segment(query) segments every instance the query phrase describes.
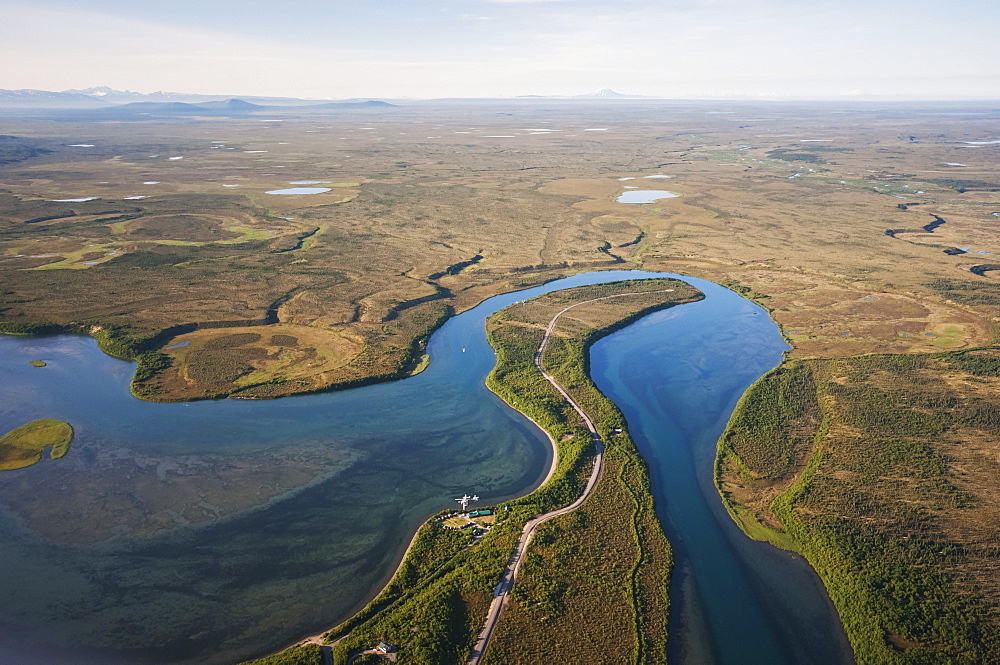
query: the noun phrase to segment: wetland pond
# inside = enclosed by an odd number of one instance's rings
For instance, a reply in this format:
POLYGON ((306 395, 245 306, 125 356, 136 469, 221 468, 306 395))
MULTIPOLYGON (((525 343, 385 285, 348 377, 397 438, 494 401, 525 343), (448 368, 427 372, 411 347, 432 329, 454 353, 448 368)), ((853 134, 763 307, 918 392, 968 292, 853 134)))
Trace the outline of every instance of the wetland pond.
POLYGON ((332 188, 320 187, 295 187, 289 188, 268 191, 265 193, 272 195, 304 195, 324 193, 330 191, 332 188))
MULTIPOLYGON (((491 504, 537 486, 552 461, 549 443, 540 431, 487 390, 482 382, 496 360, 484 336, 485 317, 514 302, 560 288, 666 274, 611 270, 577 275, 524 291, 497 296, 448 321, 429 341, 430 366, 407 380, 339 392, 255 402, 233 400, 168 404, 143 403, 128 392, 134 365, 103 355, 91 338, 66 336, 35 338, 0 336, 0 431, 46 416, 71 422, 77 433, 69 456, 0 474, 0 556, 5 566, 0 581, 0 663, 63 665, 227 664, 268 652, 340 621, 378 590, 396 565, 417 524, 465 492, 476 492, 491 504), (44 359, 45 369, 31 367, 30 359, 44 359)), ((715 443, 736 401, 749 384, 780 361, 785 342, 764 311, 732 292, 702 280, 683 278, 706 292, 707 300, 656 313, 598 342, 591 353, 597 384, 620 405, 651 468, 658 509, 676 550, 672 627, 672 662, 687 665, 717 663, 847 663, 851 661, 837 618, 815 576, 800 558, 745 538, 722 508, 711 479, 715 443)))
POLYGON ((644 190, 638 189, 625 192, 617 197, 616 201, 620 203, 635 204, 653 203, 658 200, 668 198, 675 198, 680 195, 664 190, 644 190))

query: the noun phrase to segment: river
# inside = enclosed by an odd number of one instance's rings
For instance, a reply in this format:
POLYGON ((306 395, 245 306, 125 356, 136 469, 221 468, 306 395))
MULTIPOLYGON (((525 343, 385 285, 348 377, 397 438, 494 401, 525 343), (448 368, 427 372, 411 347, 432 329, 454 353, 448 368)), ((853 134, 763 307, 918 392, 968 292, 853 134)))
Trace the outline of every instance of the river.
POLYGON ((672 665, 846 665, 854 659, 835 612, 817 576, 801 557, 747 538, 725 511, 713 481, 716 445, 739 398, 754 381, 779 363, 788 347, 765 310, 728 289, 698 278, 682 278, 707 294, 703 301, 655 313, 597 342, 591 349, 591 374, 599 388, 623 410, 635 441, 649 465, 657 511, 674 549, 675 571, 672 579, 669 657, 672 665))
MULTIPOLYGON (((0 337, 0 430, 6 431, 33 418, 55 417, 72 423, 78 433, 68 457, 0 475, 0 556, 5 568, 0 580, 0 663, 63 665, 219 665, 263 653, 332 623, 364 602, 389 576, 417 524, 467 491, 493 503, 536 487, 551 462, 548 441, 533 425, 489 392, 482 381, 496 360, 483 334, 485 317, 511 303, 560 288, 662 274, 617 271, 577 275, 521 292, 494 297, 447 322, 429 341, 430 366, 422 374, 402 381, 339 392, 262 402, 225 401, 157 405, 133 399, 127 385, 134 365, 104 356, 90 338, 64 336, 36 338, 0 337), (30 366, 32 358, 46 361, 44 369, 30 366)), ((764 312, 728 290, 696 280, 709 299, 656 314, 601 341, 594 349, 595 378, 623 408, 652 467, 659 509, 679 555, 675 605, 684 609, 672 623, 677 663, 845 662, 838 624, 815 577, 798 558, 744 539, 712 497, 711 464, 715 441, 735 401, 749 383, 779 361, 784 342, 764 312), (794 660, 809 640, 817 646, 812 657, 794 660), (695 353, 701 344, 710 357, 699 365, 695 353), (790 579, 793 589, 762 592, 790 579), (740 616, 761 618, 743 625, 740 616)))

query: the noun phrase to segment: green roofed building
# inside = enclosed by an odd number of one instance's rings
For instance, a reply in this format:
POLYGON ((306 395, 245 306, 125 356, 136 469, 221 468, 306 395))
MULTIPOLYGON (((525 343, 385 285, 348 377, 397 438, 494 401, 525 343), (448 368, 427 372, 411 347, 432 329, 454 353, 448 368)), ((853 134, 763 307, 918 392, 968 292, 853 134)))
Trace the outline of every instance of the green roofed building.
POLYGON ((469 512, 468 515, 469 518, 473 518, 492 515, 493 511, 489 509, 480 510, 469 512))

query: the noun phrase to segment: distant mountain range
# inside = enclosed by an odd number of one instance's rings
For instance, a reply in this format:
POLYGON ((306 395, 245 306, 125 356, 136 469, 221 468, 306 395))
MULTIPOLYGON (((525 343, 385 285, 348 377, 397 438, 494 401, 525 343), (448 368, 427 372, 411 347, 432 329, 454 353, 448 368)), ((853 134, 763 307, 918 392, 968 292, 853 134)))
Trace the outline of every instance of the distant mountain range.
POLYGON ((114 114, 191 115, 194 111, 201 115, 229 115, 259 111, 306 107, 320 109, 390 107, 395 106, 383 101, 353 99, 330 102, 282 97, 268 97, 250 96, 239 99, 224 95, 205 95, 167 92, 141 93, 126 90, 122 91, 103 86, 78 90, 69 90, 58 92, 31 89, 13 90, 0 89, 0 107, 19 108, 92 110, 101 112, 116 110, 114 114))
POLYGON ((619 93, 609 88, 605 88, 593 93, 575 96, 575 98, 587 98, 610 99, 631 99, 644 98, 644 96, 638 95, 631 95, 619 93))
MULTIPOLYGON (((142 93, 100 86, 82 89, 72 89, 59 92, 32 89, 10 90, 0 89, 0 108, 87 110, 116 111, 109 115, 189 115, 196 111, 200 114, 224 115, 296 108, 335 109, 385 107, 396 106, 387 102, 367 99, 350 99, 331 102, 284 97, 242 96, 236 99, 231 95, 211 95, 169 92, 142 93)), ((653 99, 647 96, 618 93, 608 87, 593 93, 568 96, 546 95, 523 95, 517 99, 560 100, 576 100, 653 99)))
POLYGON ((578 95, 566 96, 528 95, 518 97, 526 99, 530 98, 543 99, 594 99, 598 100, 605 99, 655 99, 649 96, 625 94, 619 93, 609 88, 604 88, 596 92, 578 95))
POLYGON ((225 117, 242 116, 257 112, 276 112, 345 109, 392 108, 396 105, 376 100, 315 103, 301 102, 297 105, 261 105, 238 99, 230 99, 222 101, 212 101, 196 103, 178 102, 134 102, 101 108, 76 110, 75 115, 80 118, 130 120, 137 120, 167 117, 218 116, 225 117))
MULTIPOLYGON (((121 104, 133 102, 178 102, 193 103, 215 101, 223 101, 235 97, 231 95, 209 95, 158 91, 148 94, 129 91, 121 91, 105 86, 77 90, 71 89, 55 94, 78 94, 108 104, 121 104)), ((242 100, 249 100, 253 103, 277 105, 278 104, 301 104, 307 100, 285 97, 241 96, 242 100)))

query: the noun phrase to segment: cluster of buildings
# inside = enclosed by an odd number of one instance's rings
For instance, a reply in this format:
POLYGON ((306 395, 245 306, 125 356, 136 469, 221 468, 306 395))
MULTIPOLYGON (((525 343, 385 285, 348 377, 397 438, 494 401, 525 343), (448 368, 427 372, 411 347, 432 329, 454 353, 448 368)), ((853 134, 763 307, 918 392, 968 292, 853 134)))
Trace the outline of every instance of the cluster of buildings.
POLYGON ((495 515, 495 510, 487 508, 466 512, 455 512, 447 515, 438 522, 442 528, 459 531, 467 529, 471 529, 474 538, 478 538, 488 533, 493 524, 484 524, 475 520, 483 518, 491 517, 495 515))

